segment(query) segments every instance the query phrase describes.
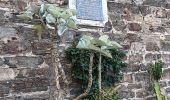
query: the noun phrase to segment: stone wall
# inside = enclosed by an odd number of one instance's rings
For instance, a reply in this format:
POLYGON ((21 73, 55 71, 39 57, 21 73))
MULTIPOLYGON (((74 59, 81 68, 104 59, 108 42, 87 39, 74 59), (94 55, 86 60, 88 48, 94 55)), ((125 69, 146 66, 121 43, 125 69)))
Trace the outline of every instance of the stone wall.
MULTIPOLYGON (((68 32, 69 34, 66 39, 67 47, 68 47, 74 37, 84 34, 82 31, 86 31, 91 32, 92 35, 99 37, 98 31, 103 31, 104 33, 109 35, 111 39, 115 40, 123 45, 124 49, 127 53, 126 61, 128 62, 128 67, 123 70, 124 77, 121 83, 122 87, 119 92, 121 99, 130 100, 154 100, 156 99, 150 78, 147 72, 148 66, 153 61, 160 58, 166 63, 163 69, 163 76, 160 82, 162 90, 168 95, 170 100, 170 19, 170 0, 108 0, 108 10, 109 20, 106 24, 104 28, 100 28, 83 26, 80 31, 74 32, 68 32)), ((0 100, 54 100, 55 82, 55 74, 54 69, 51 65, 51 57, 50 53, 51 45, 50 36, 48 32, 44 32, 41 40, 38 40, 38 37, 36 33, 32 28, 32 24, 27 22, 20 21, 10 14, 12 11, 16 12, 19 7, 16 7, 16 0, 0 0, 0 96, 0 100)), ((70 94, 73 95, 77 88, 77 84, 72 82, 70 77, 69 66, 64 58, 63 49, 61 46, 61 59, 62 65, 64 66, 68 79, 70 83, 70 94)), ((58 2, 62 3, 62 0, 55 0, 58 2)), ((62 4, 67 5, 67 0, 62 4)), ((54 0, 47 0, 50 1, 54 3, 54 0)), ((63 90, 64 86, 61 86, 63 90)), ((63 84, 61 80, 61 85, 63 84)))
POLYGON ((108 33, 110 33, 112 37, 123 45, 124 45, 124 49, 128 52, 127 57, 128 67, 124 71, 124 79, 122 82, 122 88, 119 92, 121 99, 144 100, 154 100, 156 99, 150 78, 147 72, 148 66, 153 61, 157 59, 161 59, 164 61, 165 65, 163 69, 163 76, 160 82, 162 90, 170 97, 170 68, 170 22, 169 18, 170 10, 170 0, 109 0, 108 3, 110 22, 108 22, 112 24, 112 27, 108 33))

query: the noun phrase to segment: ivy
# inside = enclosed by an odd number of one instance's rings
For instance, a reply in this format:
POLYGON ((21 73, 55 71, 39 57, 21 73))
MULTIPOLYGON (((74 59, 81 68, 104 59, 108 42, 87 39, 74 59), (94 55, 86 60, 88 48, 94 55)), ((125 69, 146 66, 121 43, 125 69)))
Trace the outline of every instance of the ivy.
MULTIPOLYGON (((126 55, 125 54, 123 51, 116 49, 111 49, 113 50, 109 50, 112 56, 112 58, 107 58, 109 57, 102 56, 102 86, 105 87, 110 87, 114 85, 114 84, 118 82, 122 79, 122 75, 121 70, 122 68, 126 67, 127 64, 122 60, 126 55)), ((89 50, 81 49, 79 49, 73 46, 73 47, 68 48, 66 51, 66 56, 67 58, 70 62, 72 66, 71 68, 72 76, 73 78, 78 80, 82 82, 82 85, 80 90, 82 93, 87 86, 88 80, 88 68, 89 64, 90 52, 89 50)), ((93 99, 94 96, 93 96, 98 90, 98 81, 97 83, 98 75, 98 69, 99 53, 95 52, 94 55, 93 75, 93 82, 91 90, 88 97, 86 98, 91 99, 93 99)))

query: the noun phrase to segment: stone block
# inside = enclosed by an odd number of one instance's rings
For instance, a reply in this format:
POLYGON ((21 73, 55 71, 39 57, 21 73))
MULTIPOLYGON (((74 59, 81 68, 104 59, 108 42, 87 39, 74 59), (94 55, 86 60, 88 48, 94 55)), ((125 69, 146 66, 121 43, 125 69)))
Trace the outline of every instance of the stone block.
POLYGON ((40 55, 44 55, 52 53, 51 52, 52 45, 50 41, 48 40, 44 40, 38 41, 36 40, 32 42, 32 50, 33 54, 40 55))
POLYGON ((14 79, 17 75, 18 74, 16 70, 9 68, 0 68, 0 81, 9 80, 10 80, 14 79))
POLYGON ((33 69, 32 67, 32 69, 24 68, 23 69, 19 69, 19 73, 17 77, 18 78, 22 78, 35 77, 48 77, 49 75, 49 68, 37 68, 33 69))
POLYGON ((49 80, 47 78, 39 77, 34 77, 34 78, 18 79, 15 80, 10 83, 11 85, 11 87, 9 88, 11 88, 13 92, 28 92, 43 91, 47 91, 48 89, 49 84, 49 80))
POLYGON ((157 43, 155 42, 146 42, 146 51, 159 51, 160 49, 157 43))
POLYGON ((140 5, 139 8, 140 11, 143 16, 147 16, 146 15, 151 13, 151 10, 149 6, 145 5, 140 5))
POLYGON ((164 51, 170 51, 170 42, 161 42, 161 50, 164 51))
POLYGON ((143 98, 149 96, 149 92, 151 91, 142 90, 138 90, 140 91, 136 92, 136 97, 139 98, 143 98))
POLYGON ((21 67, 26 68, 34 68, 38 67, 38 65, 42 64, 44 62, 42 58, 40 57, 32 57, 22 56, 19 56, 15 57, 7 57, 3 58, 5 59, 5 64, 9 65, 9 67, 14 68, 23 68, 21 67))
POLYGON ((129 30, 132 31, 140 31, 142 28, 140 24, 136 23, 129 23, 128 26, 129 30))
POLYGON ((160 7, 165 6, 166 3, 165 0, 144 0, 143 4, 146 5, 160 7))
POLYGON ((142 63, 143 59, 143 55, 141 54, 137 54, 135 55, 130 55, 129 58, 129 63, 132 64, 142 63))
POLYGON ((125 83, 126 82, 132 83, 133 81, 132 74, 124 74, 124 79, 123 77, 125 83))
POLYGON ((128 84, 127 88, 131 90, 134 89, 141 89, 142 88, 142 84, 128 84))
POLYGON ((126 27, 126 26, 124 22, 125 21, 117 20, 113 20, 112 22, 113 28, 114 28, 118 31, 123 31, 126 27))
POLYGON ((134 98, 135 97, 135 93, 129 90, 127 87, 123 86, 122 86, 120 90, 118 92, 120 99, 134 98))
POLYGON ((149 63, 150 63, 155 60, 157 60, 161 58, 161 54, 155 54, 149 53, 145 55, 145 61, 149 63))
POLYGON ((140 37, 138 34, 136 34, 129 33, 125 35, 125 41, 130 42, 138 42, 142 41, 141 35, 140 37))
POLYGON ((137 73, 134 75, 136 83, 137 82, 142 82, 142 81, 146 82, 150 80, 149 75, 147 72, 143 72, 141 73, 137 73))
POLYGON ((162 57, 164 63, 170 63, 170 55, 168 54, 163 54, 162 57))
POLYGON ((162 80, 170 79, 170 69, 164 69, 163 72, 162 76, 162 80))

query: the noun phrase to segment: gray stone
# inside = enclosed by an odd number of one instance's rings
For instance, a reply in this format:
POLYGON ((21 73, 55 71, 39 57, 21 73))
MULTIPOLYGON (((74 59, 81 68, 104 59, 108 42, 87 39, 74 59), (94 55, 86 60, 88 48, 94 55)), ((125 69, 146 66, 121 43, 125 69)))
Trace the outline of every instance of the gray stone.
POLYGON ((14 37, 18 38, 17 31, 13 28, 4 27, 0 27, 0 39, 6 38, 10 38, 14 37))
POLYGON ((166 63, 170 63, 170 55, 168 54, 164 54, 163 53, 162 58, 165 64, 166 63))
POLYGON ((11 67, 14 68, 20 68, 24 67, 28 68, 32 68, 39 67, 37 66, 43 63, 43 59, 40 57, 30 57, 22 56, 18 56, 16 57, 5 57, 4 60, 5 58, 5 63, 11 67))
POLYGON ((170 42, 161 42, 161 50, 164 51, 170 51, 170 42))
POLYGON ((132 89, 138 89, 142 88, 142 84, 128 84, 127 88, 131 90, 132 89))
POLYGON ((124 22, 124 21, 117 20, 113 20, 112 22, 113 28, 114 28, 118 31, 123 31, 126 27, 125 23, 124 22))
POLYGON ((159 51, 161 49, 157 46, 159 45, 155 42, 147 42, 146 45, 146 50, 149 51, 159 51))
POLYGON ((165 6, 166 3, 165 0, 144 0, 144 4, 143 2, 144 5, 154 6, 158 7, 165 6))
POLYGON ((125 98, 124 99, 130 98, 134 98, 135 97, 135 93, 129 90, 127 87, 123 86, 122 86, 118 93, 120 98, 121 99, 125 98))
POLYGON ((0 68, 0 81, 8 80, 12 80, 13 79, 17 76, 17 72, 15 70, 8 68, 0 68))
POLYGON ((140 37, 138 34, 127 33, 129 34, 126 34, 125 39, 126 41, 131 42, 138 42, 142 41, 141 35, 140 37))
POLYGON ((142 63, 143 59, 143 55, 141 54, 138 54, 134 55, 130 55, 129 58, 129 63, 132 64, 138 63, 142 63))
POLYGON ((149 91, 143 90, 139 90, 141 91, 136 92, 136 97, 139 98, 143 98, 149 96, 149 91))
POLYGON ((150 63, 154 60, 157 60, 161 58, 161 54, 155 54, 149 53, 145 55, 145 60, 150 63))
POLYGON ((145 81, 145 82, 150 80, 149 75, 148 73, 144 72, 142 73, 137 73, 133 76, 135 76, 135 81, 140 82, 145 81))

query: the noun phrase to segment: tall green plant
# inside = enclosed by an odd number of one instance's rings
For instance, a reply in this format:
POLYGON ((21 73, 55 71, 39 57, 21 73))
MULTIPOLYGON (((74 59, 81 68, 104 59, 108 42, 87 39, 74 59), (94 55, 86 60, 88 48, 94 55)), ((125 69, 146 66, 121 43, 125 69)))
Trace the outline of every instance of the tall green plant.
MULTIPOLYGON (((66 30, 70 28, 75 29, 77 29, 77 26, 75 22, 74 17, 76 13, 75 11, 70 9, 60 8, 58 5, 54 4, 42 4, 41 6, 37 6, 37 5, 33 3, 29 3, 25 10, 18 15, 16 16, 19 18, 24 19, 22 20, 27 20, 38 21, 34 26, 39 36, 39 39, 41 39, 41 34, 44 32, 41 32, 45 29, 49 29, 47 28, 52 27, 54 30, 55 31, 51 33, 52 39, 51 37, 52 45, 51 51, 52 59, 52 64, 55 68, 56 76, 56 86, 58 90, 60 90, 59 80, 58 80, 60 75, 59 74, 59 70, 60 72, 62 77, 65 83, 68 85, 68 82, 66 78, 65 73, 60 63, 60 59, 59 59, 57 43, 56 38, 57 36, 57 38, 63 34, 66 30)), ((57 94, 56 100, 60 100, 62 99, 60 91, 59 91, 58 96, 57 94)))
POLYGON ((158 100, 168 100, 167 97, 168 96, 166 96, 161 93, 160 86, 158 81, 161 79, 162 75, 163 62, 160 60, 158 61, 157 61, 153 64, 151 64, 149 68, 149 72, 152 78, 154 83, 154 87, 157 97, 158 100))
MULTIPOLYGON (((102 86, 106 87, 110 87, 111 86, 116 82, 117 82, 121 79, 122 75, 121 75, 120 71, 125 65, 126 67, 126 63, 123 62, 122 59, 125 55, 123 52, 117 49, 100 49, 102 48, 96 45, 98 43, 94 42, 98 39, 88 36, 83 36, 80 40, 82 40, 80 44, 80 41, 79 41, 78 45, 75 43, 76 44, 72 47, 66 50, 66 56, 70 61, 72 65, 72 72, 73 78, 80 80, 83 82, 82 87, 82 89, 86 89, 85 88, 88 83, 89 75, 89 71, 88 66, 90 62, 89 63, 89 59, 90 55, 89 54, 92 50, 94 53, 93 70, 92 74, 93 76, 93 82, 92 86, 88 95, 89 95, 88 98, 93 100, 94 99, 92 95, 99 90, 98 87, 98 69, 100 54, 100 50, 102 55, 103 56, 101 60, 101 66, 102 66, 101 70, 102 76, 101 74, 102 80, 102 86), (80 49, 76 48, 76 45, 80 47, 84 48, 82 49, 80 49), (90 42, 88 38, 90 38, 91 41, 90 42), (110 58, 111 57, 113 58, 110 58)), ((100 42, 104 44, 104 42, 99 40, 98 42, 100 42)))

